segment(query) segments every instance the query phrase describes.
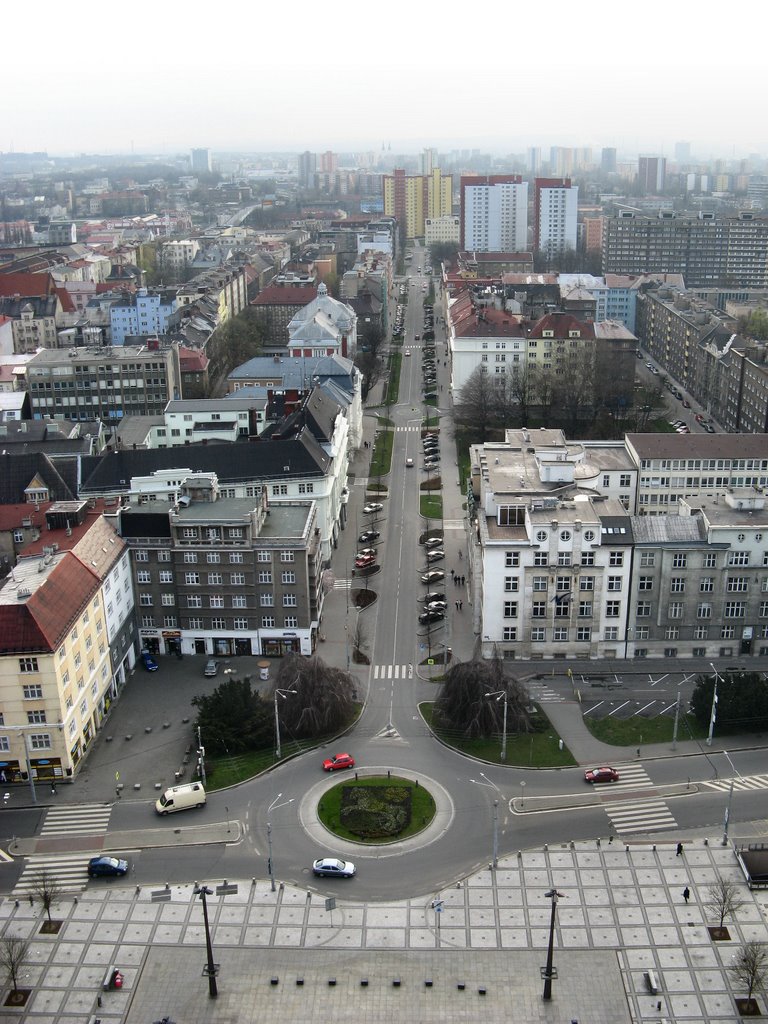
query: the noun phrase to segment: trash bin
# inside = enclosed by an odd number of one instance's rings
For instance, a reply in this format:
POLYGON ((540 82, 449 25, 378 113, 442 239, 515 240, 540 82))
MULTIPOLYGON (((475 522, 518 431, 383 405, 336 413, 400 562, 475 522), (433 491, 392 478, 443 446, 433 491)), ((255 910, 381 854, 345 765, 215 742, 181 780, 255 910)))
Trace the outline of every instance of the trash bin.
POLYGON ((270 661, 259 661, 258 664, 259 676, 260 680, 265 681, 269 679, 270 661))

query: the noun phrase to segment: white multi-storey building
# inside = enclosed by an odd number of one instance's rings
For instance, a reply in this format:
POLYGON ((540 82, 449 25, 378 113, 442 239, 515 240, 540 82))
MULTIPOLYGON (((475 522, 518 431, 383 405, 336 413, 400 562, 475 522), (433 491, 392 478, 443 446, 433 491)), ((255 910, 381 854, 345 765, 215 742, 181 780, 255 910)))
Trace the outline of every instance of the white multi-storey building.
POLYGON ((491 252, 520 252, 528 249, 527 226, 528 184, 518 175, 486 175, 482 176, 462 176, 460 184, 461 196, 461 248, 465 250, 491 252))
POLYGON ((534 249, 553 255, 565 249, 576 249, 577 237, 578 186, 572 185, 569 178, 536 178, 535 183, 534 249))

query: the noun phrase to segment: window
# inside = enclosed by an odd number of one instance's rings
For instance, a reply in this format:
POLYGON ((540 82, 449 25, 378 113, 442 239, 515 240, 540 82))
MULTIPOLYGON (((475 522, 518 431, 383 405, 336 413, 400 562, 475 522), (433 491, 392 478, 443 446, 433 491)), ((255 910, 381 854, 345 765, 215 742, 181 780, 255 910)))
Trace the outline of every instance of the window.
POLYGON ((696 626, 694 630, 694 639, 699 640, 704 640, 708 639, 709 630, 707 626, 696 626))
POLYGON ((182 537, 186 539, 197 539, 197 529, 193 527, 186 527, 182 529, 182 537))
POLYGON ((287 593, 283 595, 283 603, 282 601, 284 607, 297 607, 297 595, 292 593, 287 593))
POLYGON ((273 576, 271 571, 261 570, 258 574, 258 582, 261 584, 272 584, 273 580, 273 576))
POLYGON ((714 577, 701 577, 699 588, 700 592, 705 593, 712 592, 714 587, 714 577))
POLYGON ((280 554, 280 558, 281 562, 286 563, 290 563, 294 562, 294 557, 295 553, 291 550, 283 550, 280 554))
POLYGON ((679 577, 674 577, 671 579, 670 592, 675 593, 681 593, 685 592, 685 578, 679 577))
POLYGON ((640 576, 638 584, 638 590, 642 592, 643 591, 651 591, 653 588, 653 577, 649 576, 640 576))
POLYGON ((202 596, 198 594, 192 595, 187 595, 187 608, 202 608, 202 596))
POLYGON ((635 640, 648 640, 650 635, 650 630, 648 626, 635 627, 635 640))
POLYGON ((531 642, 545 642, 546 636, 546 629, 541 627, 535 627, 531 629, 531 642))
POLYGON ((520 552, 505 551, 505 567, 519 567, 520 563, 520 552))
POLYGON ((221 552, 207 552, 207 562, 210 564, 219 564, 221 560, 221 552))
POLYGON ((619 487, 631 487, 631 474, 621 474, 619 480, 619 487))
POLYGON ((745 616, 746 603, 739 601, 726 601, 724 607, 724 618, 741 618, 745 616))
POLYGON ((23 696, 25 700, 34 699, 42 699, 43 694, 42 685, 40 684, 27 684, 23 686, 23 696))
POLYGON ((535 534, 535 539, 539 542, 546 542, 548 534, 544 530, 540 530, 535 534))
POLYGON ((655 567, 655 552, 649 552, 645 551, 641 552, 640 559, 640 563, 641 567, 655 567))
POLYGON ((697 605, 697 618, 702 619, 708 619, 712 617, 712 605, 708 603, 702 602, 697 605))
POLYGON ((232 595, 232 608, 243 608, 247 607, 247 599, 246 595, 242 594, 232 595))
POLYGON ((166 615, 163 619, 163 625, 165 628, 174 629, 178 627, 177 618, 175 615, 166 615))
POLYGON ((763 618, 768 616, 768 602, 762 600, 759 605, 759 617, 763 618))
POLYGON ((151 583, 151 575, 150 571, 146 570, 137 570, 137 582, 140 584, 147 584, 151 583))
POLYGON ((553 642, 567 642, 569 638, 569 631, 567 627, 555 627, 553 631, 553 642))
POLYGON ((275 624, 275 620, 274 616, 262 616, 261 624, 262 628, 274 628, 275 624))
POLYGON ((272 593, 263 593, 259 595, 259 600, 260 606, 265 607, 270 607, 274 606, 274 597, 272 593))
POLYGON ((749 566, 749 552, 729 552, 727 564, 730 566, 749 566))
POLYGON ((572 556, 570 552, 558 552, 557 561, 557 565, 561 567, 567 566, 571 566, 572 556))
POLYGON ((243 535, 243 529, 240 527, 231 527, 228 532, 229 537, 233 539, 242 539, 243 535))
POLYGON ((258 550, 257 553, 257 562, 268 563, 272 561, 271 552, 267 550, 258 550))
POLYGON ((153 615, 141 615, 141 626, 144 628, 153 628, 155 625, 155 620, 153 615))
MULTIPOLYGON (((675 640, 679 639, 679 628, 675 627, 669 627, 665 629, 664 638, 666 640, 675 640)), ((675 656, 676 652, 665 656, 675 656)))
POLYGON ((211 628, 216 629, 225 630, 227 627, 227 620, 222 617, 213 617, 211 620, 211 628))
POLYGON ((30 748, 34 750, 46 750, 51 749, 51 741, 50 734, 29 734, 28 738, 29 742, 30 748))
POLYGON ((229 556, 229 560, 231 564, 240 564, 244 563, 244 556, 243 552, 230 552, 229 556))
POLYGON ((134 553, 134 562, 148 562, 149 558, 147 551, 142 549, 137 549, 134 553))
POLYGON ((517 617, 518 613, 518 603, 510 601, 505 601, 503 606, 504 610, 503 614, 505 618, 513 617, 517 617))
POLYGON ((538 551, 534 553, 534 559, 533 563, 534 567, 544 567, 548 566, 548 552, 540 552, 538 551))
POLYGON ((563 593, 570 592, 571 586, 571 582, 569 576, 556 576, 556 592, 563 593))
POLYGON ((204 628, 204 622, 203 618, 199 617, 191 617, 189 620, 189 628, 195 630, 199 630, 204 628))
POLYGON ((284 584, 295 584, 296 580, 296 575, 294 571, 290 570, 286 570, 281 573, 281 582, 284 584))
POLYGON ((546 592, 548 580, 547 576, 540 575, 532 577, 532 588, 534 592, 546 592))
POLYGON ((651 602, 647 601, 641 601, 637 603, 636 614, 637 617, 651 617, 651 602))
POLYGON ((723 626, 721 629, 721 639, 733 639, 735 636, 735 627, 731 626, 723 626))
POLYGON ((171 562, 171 555, 170 551, 160 550, 157 554, 157 562, 171 562))
POLYGON ((593 605, 591 601, 580 601, 578 607, 578 613, 579 617, 591 617, 593 613, 593 605))
POLYGON ((161 606, 175 606, 175 595, 172 593, 163 593, 161 596, 161 606))
POLYGON ((668 617, 672 619, 679 619, 683 617, 684 605, 682 602, 670 602, 668 609, 668 617))
POLYGON ((513 642, 517 641, 517 626, 503 626, 502 637, 503 641, 508 642, 513 642))
POLYGON ((705 553, 703 560, 703 568, 717 568, 717 557, 715 553, 705 553))
POLYGON ((220 609, 224 607, 224 599, 223 595, 210 595, 209 599, 209 603, 211 608, 220 609))
POLYGON ((197 572, 186 572, 185 575, 185 584, 197 586, 200 582, 200 574, 197 572))
POLYGON ((594 566, 595 562, 595 556, 594 552, 582 552, 581 559, 581 566, 584 567, 594 566))
POLYGON ((622 577, 618 576, 608 576, 607 581, 607 590, 616 592, 617 591, 621 591, 622 587, 622 577))
POLYGON ((585 626, 579 626, 577 630, 576 638, 578 642, 591 642, 591 627, 585 626))
POLYGON ((10 751, 10 741, 8 737, 0 737, 0 751, 4 751, 6 752, 10 751))
POLYGON ((611 483, 609 474, 603 474, 602 481, 602 486, 605 488, 609 488, 611 483))
POLYGON ((531 612, 532 617, 546 617, 546 602, 542 601, 533 601, 531 607, 532 611, 531 612))
POLYGON ((185 564, 193 564, 197 563, 198 559, 197 553, 193 552, 185 551, 183 555, 183 560, 185 564))
POLYGON ((284 619, 284 628, 296 628, 299 624, 298 617, 294 615, 287 615, 284 619))
POLYGON ((273 496, 286 496, 288 493, 288 488, 286 484, 277 484, 272 486, 272 492, 273 496))
POLYGON ((34 673, 38 672, 38 659, 35 657, 23 657, 19 659, 19 669, 21 673, 34 673))
POLYGON ((624 555, 624 551, 611 551, 609 555, 609 565, 612 567, 619 567, 623 566, 624 555))
POLYGON ((606 604, 606 609, 605 613, 606 617, 619 617, 621 604, 619 601, 608 601, 606 604))
POLYGON ((687 554, 683 553, 678 553, 673 556, 672 567, 678 569, 687 567, 687 554))
POLYGON ((168 584, 173 582, 173 575, 172 571, 168 570, 160 570, 159 575, 159 579, 160 583, 168 584))
POLYGON ((141 606, 149 607, 153 605, 153 594, 142 593, 140 596, 140 602, 139 602, 141 606))
POLYGON ((592 591, 594 588, 594 576, 581 576, 579 580, 579 587, 580 591, 592 591))
POLYGON ((248 630, 248 619, 244 617, 234 617, 233 628, 236 630, 248 630))
POLYGON ((223 577, 222 573, 218 572, 212 572, 208 574, 208 586, 221 586, 223 582, 223 577))
POLYGON ((728 577, 727 579, 726 588, 727 592, 748 592, 748 577, 728 577))
POLYGON ((583 535, 585 541, 590 542, 594 540, 595 535, 594 531, 590 529, 591 530, 585 530, 583 535))

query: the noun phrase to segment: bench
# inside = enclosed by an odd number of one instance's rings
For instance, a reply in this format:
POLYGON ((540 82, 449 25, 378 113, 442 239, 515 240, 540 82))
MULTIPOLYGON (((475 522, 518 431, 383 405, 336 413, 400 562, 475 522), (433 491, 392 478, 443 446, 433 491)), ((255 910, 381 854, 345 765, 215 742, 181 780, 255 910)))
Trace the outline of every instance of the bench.
POLYGON ((112 981, 114 973, 116 969, 116 965, 113 962, 109 967, 105 975, 102 983, 102 987, 104 991, 109 991, 112 987, 112 981))
POLYGON ((652 995, 658 995, 658 981, 654 972, 650 970, 644 973, 644 981, 648 992, 652 995))

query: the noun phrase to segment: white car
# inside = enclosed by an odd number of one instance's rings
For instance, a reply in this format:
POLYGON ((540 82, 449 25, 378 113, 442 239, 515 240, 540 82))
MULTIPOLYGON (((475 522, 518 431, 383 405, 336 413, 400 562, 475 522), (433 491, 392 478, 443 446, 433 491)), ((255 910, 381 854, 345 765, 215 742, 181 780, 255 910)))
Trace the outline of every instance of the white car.
POLYGON ((383 510, 383 504, 379 503, 369 503, 364 506, 363 511, 366 514, 372 514, 379 511, 383 510))
POLYGON ((356 873, 356 868, 354 862, 348 862, 334 858, 321 858, 313 862, 313 872, 316 876, 325 877, 352 878, 356 873))

